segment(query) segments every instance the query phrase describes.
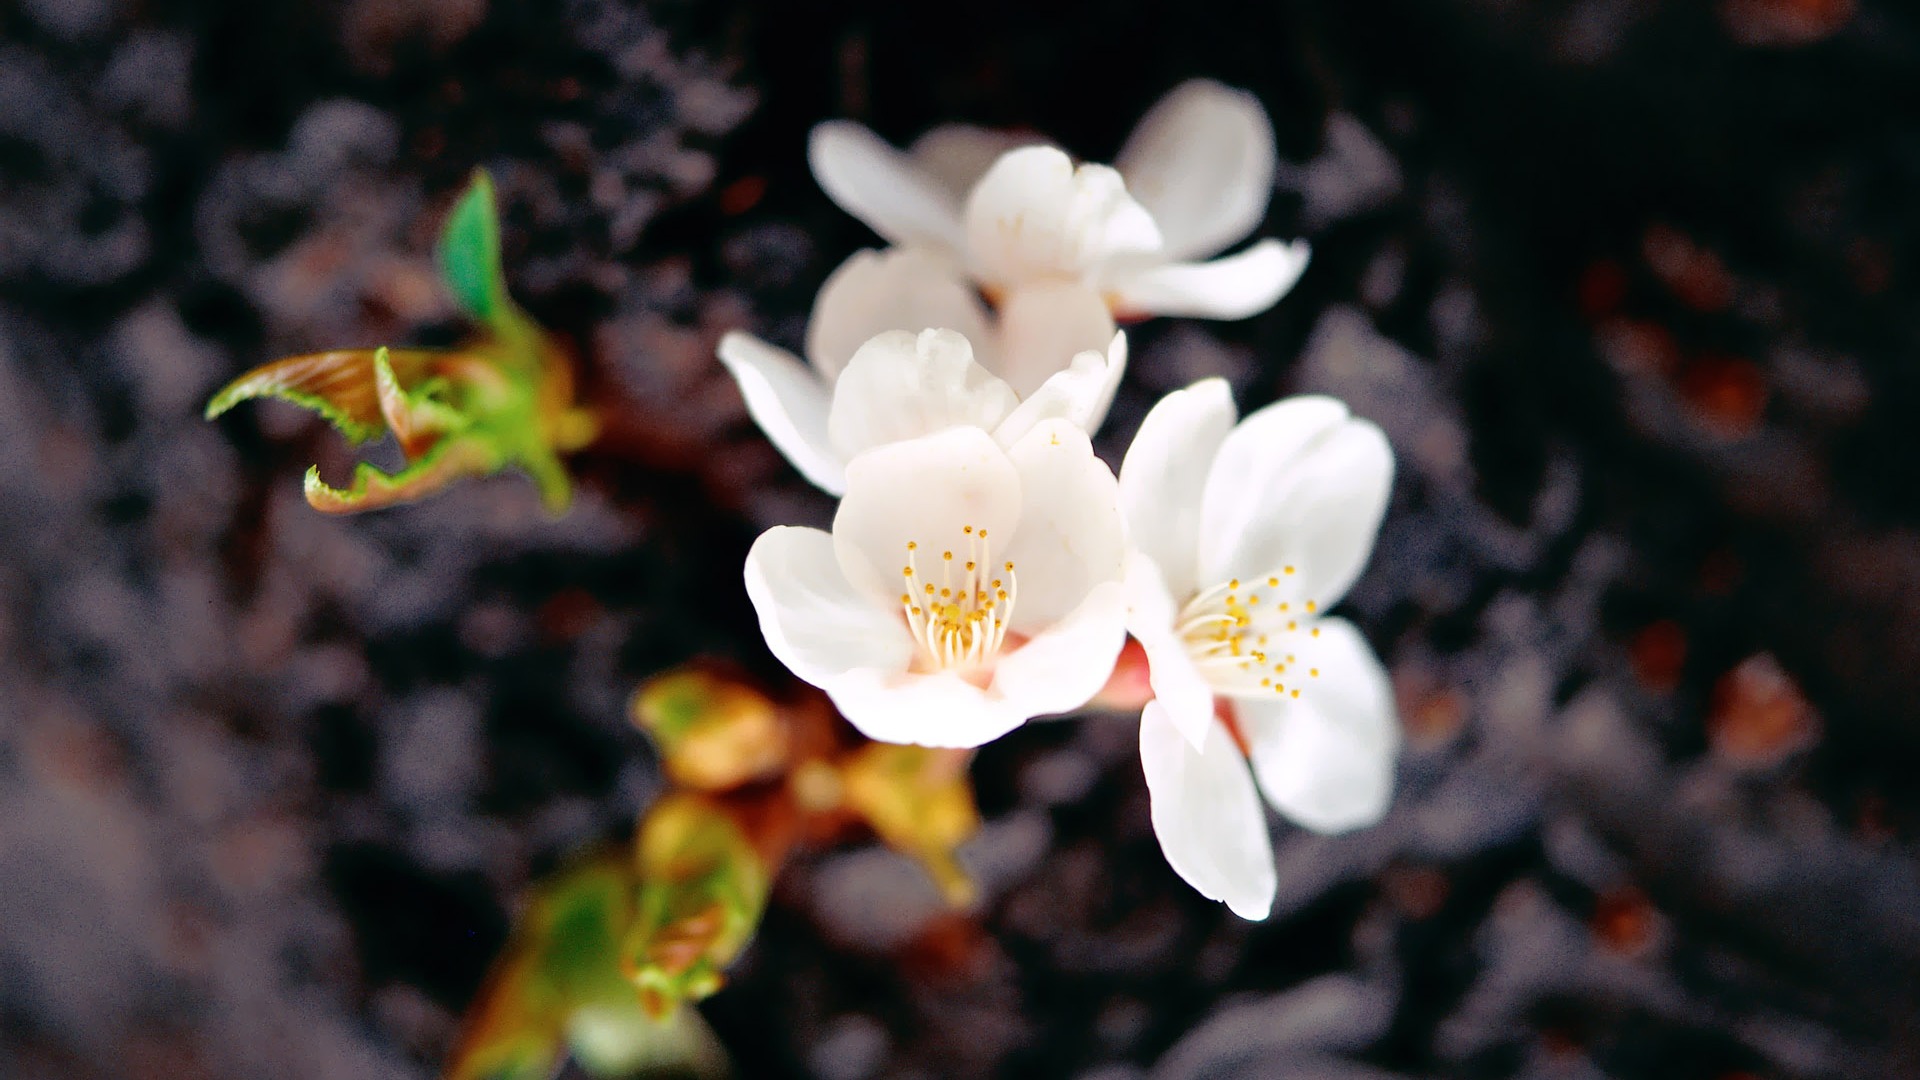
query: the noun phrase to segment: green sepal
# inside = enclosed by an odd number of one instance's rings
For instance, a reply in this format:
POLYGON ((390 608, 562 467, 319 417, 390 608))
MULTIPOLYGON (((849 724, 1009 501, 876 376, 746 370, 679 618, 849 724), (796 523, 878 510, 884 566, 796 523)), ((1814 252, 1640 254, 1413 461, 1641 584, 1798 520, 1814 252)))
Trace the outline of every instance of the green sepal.
POLYGON ((499 227, 494 189, 490 176, 482 169, 476 169, 467 189, 455 205, 442 232, 437 251, 440 270, 447 287, 461 309, 472 318, 503 333, 502 324, 515 318, 502 271, 499 227))

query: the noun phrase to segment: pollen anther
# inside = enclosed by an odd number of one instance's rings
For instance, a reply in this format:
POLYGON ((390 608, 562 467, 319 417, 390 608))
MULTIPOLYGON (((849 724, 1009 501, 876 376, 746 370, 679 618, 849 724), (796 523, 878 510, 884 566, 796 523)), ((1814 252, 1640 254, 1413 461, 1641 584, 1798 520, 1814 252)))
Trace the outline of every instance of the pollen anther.
MULTIPOLYGON (((953 551, 942 551, 941 586, 926 582, 924 592, 929 597, 939 596, 924 608, 911 603, 912 594, 902 594, 903 614, 926 662, 938 670, 973 668, 989 661, 1003 646, 1017 593, 1017 582, 1012 561, 1005 562, 1006 578, 988 580, 983 565, 989 556, 985 543, 986 531, 963 525, 971 558, 963 561, 964 570, 957 566, 953 551)), ((918 543, 910 541, 906 577, 913 578, 918 571, 914 561, 918 543)))
MULTIPOLYGON (((1268 604, 1259 604, 1260 594, 1244 591, 1238 578, 1202 590, 1182 607, 1174 628, 1196 665, 1218 692, 1248 692, 1258 689, 1298 697, 1298 687, 1280 682, 1278 677, 1291 674, 1297 684, 1301 677, 1319 677, 1318 667, 1301 673, 1295 654, 1269 653, 1270 636, 1302 629, 1301 619, 1288 617, 1295 603, 1270 598, 1268 604)), ((1314 637, 1319 637, 1319 627, 1307 626, 1314 637)), ((1277 585, 1278 575, 1268 578, 1269 584, 1277 585)))

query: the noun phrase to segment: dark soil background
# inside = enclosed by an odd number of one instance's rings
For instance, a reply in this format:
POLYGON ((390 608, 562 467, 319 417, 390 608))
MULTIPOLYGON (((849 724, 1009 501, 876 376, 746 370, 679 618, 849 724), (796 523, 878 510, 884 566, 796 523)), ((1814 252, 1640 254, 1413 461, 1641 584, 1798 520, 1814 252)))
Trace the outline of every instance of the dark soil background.
POLYGON ((7 1079, 432 1076, 526 886, 573 850, 623 835, 660 780, 623 703, 641 677, 695 654, 725 655, 775 679, 738 582, 746 543, 765 524, 824 520, 829 510, 753 431, 711 348, 736 325, 796 345, 818 283, 870 235, 820 195, 803 163, 807 127, 846 114, 899 141, 951 118, 1038 129, 1100 161, 1157 95, 1194 74, 1253 88, 1273 114, 1285 163, 1265 232, 1313 240, 1315 263, 1277 310, 1241 324, 1158 321, 1134 329, 1134 367, 1104 444, 1116 452, 1156 394, 1211 372, 1229 376, 1247 408, 1300 389, 1337 393, 1389 431, 1402 473, 1374 564, 1348 605, 1393 667, 1410 739, 1395 808, 1378 828, 1327 840, 1276 825, 1282 893, 1271 921, 1247 925, 1189 891, 1156 853, 1130 723, 1117 717, 1032 725, 983 752, 975 770, 989 827, 967 854, 986 887, 976 914, 945 915, 910 863, 871 848, 815 855, 788 869, 756 946, 706 1013, 747 1077, 1564 1078, 1917 1077, 1920 1067, 1920 115, 1920 19, 1909 9, 1848 0, 1471 0, 1271 5, 1117 2, 1086 10, 989 0, 948 7, 876 3, 614 3, 609 0, 11 0, 0 13, 0 1068, 7 1079), (610 435, 576 461, 578 505, 550 522, 522 479, 475 482, 414 508, 329 520, 300 501, 306 464, 344 476, 347 453, 314 419, 272 404, 201 422, 207 394, 254 363, 321 347, 450 342, 461 330, 432 276, 430 244, 446 206, 476 164, 500 183, 514 292, 577 350, 610 435))

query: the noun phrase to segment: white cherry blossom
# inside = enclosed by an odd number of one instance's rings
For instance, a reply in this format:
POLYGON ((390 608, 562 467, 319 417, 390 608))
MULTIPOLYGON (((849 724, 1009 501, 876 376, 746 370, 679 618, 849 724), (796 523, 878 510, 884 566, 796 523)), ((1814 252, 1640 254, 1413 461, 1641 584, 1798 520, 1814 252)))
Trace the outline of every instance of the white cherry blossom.
POLYGON ((943 257, 914 248, 856 252, 830 276, 816 300, 807 330, 806 357, 829 381, 859 346, 881 331, 946 327, 967 336, 980 363, 1025 397, 1085 351, 1105 351, 1117 329, 1100 295, 1075 282, 1060 280, 1035 281, 1001 295, 996 310, 987 309, 974 286, 943 257))
MULTIPOLYGON (((1088 432, 1096 429, 1110 407, 1128 357, 1125 336, 1105 324, 1100 346, 1064 354, 1041 375, 1024 367, 1007 373, 1021 378, 1017 384, 980 364, 969 334, 941 327, 912 333, 894 328, 868 338, 846 358, 839 352, 851 338, 845 323, 823 327, 817 314, 809 363, 746 333, 732 332, 721 339, 717 353, 738 384, 751 415, 778 449, 812 482, 834 496, 846 492, 848 464, 854 456, 881 443, 916 437, 956 423, 982 428, 1007 447, 1042 419, 1061 418, 1088 432)), ((944 301, 930 291, 912 318, 963 314, 936 310, 944 301)), ((973 332, 993 344, 995 337, 975 321, 973 332)), ((1064 350, 1075 342, 1059 341, 1039 344, 1064 350)))
MULTIPOLYGON (((1114 475, 1094 454, 1084 430, 1066 418, 1039 418, 1003 443, 977 422, 1008 405, 1012 396, 976 376, 937 384, 928 405, 890 418, 865 413, 850 436, 865 445, 845 466, 845 490, 831 531, 777 526, 756 540, 745 566, 746 585, 770 648, 798 677, 823 689, 853 726, 878 741, 967 748, 998 738, 1033 716, 1071 711, 1092 698, 1110 674, 1125 637, 1125 532, 1114 475), (919 427, 930 432, 898 439, 919 427)), ((842 384, 864 365, 857 354, 842 384)))
POLYGON ((1140 741, 1155 830, 1170 864, 1195 888, 1249 919, 1265 918, 1275 893, 1273 857, 1259 798, 1307 829, 1331 834, 1377 822, 1390 800, 1400 732, 1385 670, 1356 627, 1323 612, 1345 595, 1370 554, 1389 495, 1393 467, 1390 447, 1378 428, 1326 396, 1295 397, 1263 408, 1239 422, 1226 383, 1211 378, 1164 398, 1148 415, 1126 457, 1118 480, 1135 550, 1127 570, 1128 629, 1144 648, 1154 700, 1143 711, 1140 741))
POLYGON ((1205 262, 1258 227, 1269 202, 1276 162, 1272 127, 1254 96, 1204 79, 1177 86, 1146 114, 1125 144, 1114 165, 1076 164, 1062 151, 1038 140, 959 125, 936 128, 903 153, 852 121, 829 121, 814 128, 808 154, 816 178, 829 197, 892 244, 932 254, 973 279, 997 300, 1036 282, 1071 282, 1095 293, 1119 316, 1183 315, 1235 319, 1265 311, 1291 288, 1307 265, 1308 245, 1264 238, 1239 253, 1205 262))

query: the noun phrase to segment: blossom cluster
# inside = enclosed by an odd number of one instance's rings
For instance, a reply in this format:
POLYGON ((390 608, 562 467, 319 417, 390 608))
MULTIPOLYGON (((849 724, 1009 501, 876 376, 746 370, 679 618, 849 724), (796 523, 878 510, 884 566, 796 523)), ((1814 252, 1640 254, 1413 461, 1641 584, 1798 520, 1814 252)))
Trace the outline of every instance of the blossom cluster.
POLYGON ((805 478, 840 500, 830 530, 775 526, 752 545, 744 578, 770 650, 800 678, 823 689, 850 723, 875 740, 938 747, 978 747, 1033 719, 1124 699, 1113 687, 1139 685, 1140 747, 1155 831, 1171 866, 1201 892, 1253 920, 1269 913, 1277 884, 1263 802, 1305 828, 1332 833, 1377 821, 1390 797, 1399 731, 1386 672, 1357 628, 1330 614, 1364 567, 1388 501, 1394 460, 1381 430, 1329 397, 1292 397, 1240 418, 1225 383, 1212 378, 1167 396, 1148 413, 1116 474, 1092 449, 1128 362, 1124 322, 1153 316, 1250 317, 1276 304, 1306 269, 1308 245, 1267 239, 1205 262, 1256 229, 1266 212, 1276 164, 1271 123, 1252 95, 1200 79, 1177 87, 1141 120, 1112 167, 1082 162, 1033 138, 958 125, 934 129, 902 152, 855 123, 831 122, 814 129, 809 160, 821 188, 889 245, 855 254, 826 280, 810 317, 803 359, 741 332, 727 334, 718 349, 756 422, 805 478))

